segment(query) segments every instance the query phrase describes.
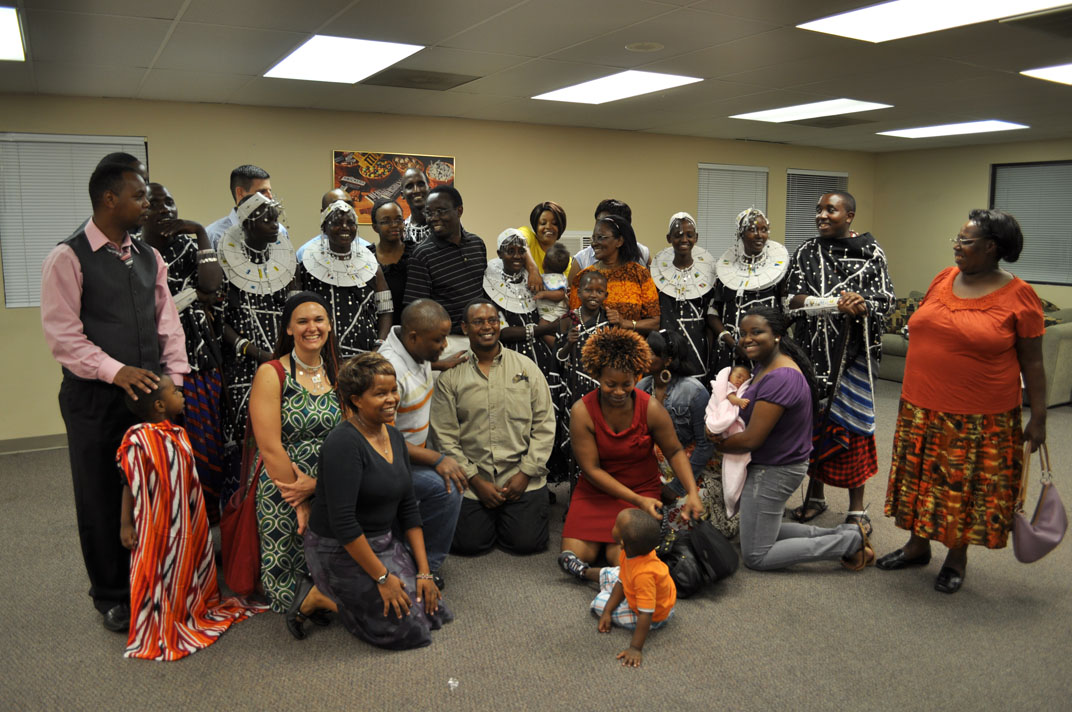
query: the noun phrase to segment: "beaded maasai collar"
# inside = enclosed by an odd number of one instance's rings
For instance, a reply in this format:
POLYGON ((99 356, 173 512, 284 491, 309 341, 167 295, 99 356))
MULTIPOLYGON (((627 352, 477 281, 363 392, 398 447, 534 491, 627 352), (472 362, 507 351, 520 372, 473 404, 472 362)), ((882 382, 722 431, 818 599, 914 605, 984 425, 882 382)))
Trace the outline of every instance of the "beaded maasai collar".
POLYGON ((716 276, 714 257, 702 247, 696 246, 692 250, 693 264, 685 269, 678 269, 674 264, 674 251, 672 247, 665 248, 656 255, 651 266, 651 275, 659 291, 677 300, 699 298, 713 288, 716 276))
POLYGON ((331 253, 328 239, 322 235, 303 252, 302 263, 311 275, 322 282, 335 286, 344 287, 363 286, 375 277, 378 265, 375 255, 355 239, 351 244, 349 259, 340 259, 331 253))
POLYGON ((289 240, 278 235, 276 241, 265 247, 266 259, 262 262, 255 262, 252 257, 252 252, 245 243, 245 237, 241 224, 236 224, 227 230, 222 236, 217 249, 220 264, 228 281, 243 291, 254 294, 272 294, 289 285, 293 279, 296 269, 295 251, 289 240))
POLYGON ((536 307, 535 301, 523 279, 516 282, 503 273, 503 261, 497 258, 489 261, 483 279, 483 287, 488 296, 503 309, 512 313, 523 314, 531 313, 536 307))
POLYGON ((736 291, 746 290, 751 291, 759 291, 778 283, 788 270, 788 253, 783 244, 768 240, 760 254, 753 257, 745 256, 740 240, 736 240, 734 246, 726 250, 716 264, 717 276, 725 286, 736 291))

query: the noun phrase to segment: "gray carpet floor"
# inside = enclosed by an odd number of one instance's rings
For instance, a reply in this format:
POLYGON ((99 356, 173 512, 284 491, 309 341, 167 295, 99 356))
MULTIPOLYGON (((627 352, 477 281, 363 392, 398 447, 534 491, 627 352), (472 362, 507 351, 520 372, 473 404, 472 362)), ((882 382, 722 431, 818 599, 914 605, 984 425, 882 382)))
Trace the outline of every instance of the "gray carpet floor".
MULTIPOLYGON (((622 669, 613 656, 629 642, 627 631, 599 634, 587 608, 594 591, 562 575, 555 563, 566 491, 561 488, 553 519, 552 551, 523 559, 496 552, 480 558, 448 559, 446 596, 458 619, 437 633, 430 648, 404 652, 379 651, 352 637, 337 623, 298 642, 287 634, 281 617, 267 613, 237 625, 213 646, 177 663, 157 663, 122 659, 125 637, 105 631, 90 603, 77 538, 65 450, 0 456, 0 536, 4 576, 0 580, 0 708, 14 710, 414 709, 459 710, 775 709, 1032 710, 1072 708, 1072 542, 1031 566, 1016 563, 1011 550, 972 549, 964 589, 950 597, 931 588, 945 552, 938 546, 930 567, 900 572, 846 572, 835 563, 808 564, 780 573, 739 572, 699 597, 682 601, 670 626, 649 636, 641 669, 622 669)), ((881 515, 899 383, 878 382, 880 473, 872 482, 868 496, 875 522, 874 542, 880 554, 898 547, 907 537, 881 515)), ((1072 408, 1064 405, 1049 412, 1050 448, 1066 503, 1072 502, 1072 408)), ((848 503, 845 491, 829 491, 831 507, 816 523, 832 526, 842 520, 848 503)), ((1038 491, 1037 470, 1028 498, 1032 504, 1038 491)))

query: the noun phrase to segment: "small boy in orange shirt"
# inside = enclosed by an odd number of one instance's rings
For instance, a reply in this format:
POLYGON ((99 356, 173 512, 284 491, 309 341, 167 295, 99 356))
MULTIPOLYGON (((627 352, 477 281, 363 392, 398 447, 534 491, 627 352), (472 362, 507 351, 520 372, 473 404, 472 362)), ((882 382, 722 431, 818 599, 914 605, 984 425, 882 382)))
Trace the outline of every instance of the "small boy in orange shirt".
POLYGON ((617 517, 611 533, 622 549, 619 567, 605 567, 597 572, 593 567, 586 570, 586 577, 599 582, 601 590, 591 605, 592 612, 599 616, 598 631, 604 633, 609 633, 613 624, 634 631, 629 647, 615 656, 626 666, 637 667, 641 664, 643 647, 649 631, 663 627, 673 614, 676 597, 676 588, 665 563, 658 559, 655 550, 662 538, 660 522, 651 515, 639 509, 629 508, 621 511, 617 517))

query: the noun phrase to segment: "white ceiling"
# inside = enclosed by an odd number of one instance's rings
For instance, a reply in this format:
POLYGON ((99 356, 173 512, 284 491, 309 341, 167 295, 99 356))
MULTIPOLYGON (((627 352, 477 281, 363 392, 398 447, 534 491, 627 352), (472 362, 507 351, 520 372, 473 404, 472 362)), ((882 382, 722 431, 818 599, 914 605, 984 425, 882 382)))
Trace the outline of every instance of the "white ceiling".
POLYGON ((875 152, 1072 136, 1072 87, 1020 76, 1019 70, 1072 62, 1072 40, 1049 32, 993 22, 875 45, 796 29, 796 24, 869 4, 858 0, 217 0, 16 0, 26 36, 28 62, 0 62, 0 92, 74 95, 313 108, 581 126, 732 139, 745 139, 875 152), (421 44, 428 47, 395 66, 401 69, 471 75, 479 78, 446 91, 267 79, 261 75, 314 33, 421 44), (536 101, 527 97, 629 68, 704 77, 704 82, 599 106, 536 101), (867 123, 834 129, 727 119, 729 115, 838 97, 883 102, 895 107, 852 116, 867 123), (912 140, 874 135, 877 131, 992 118, 1029 124, 1030 130, 970 136, 912 140), (654 53, 629 52, 625 44, 656 41, 666 48, 654 53))

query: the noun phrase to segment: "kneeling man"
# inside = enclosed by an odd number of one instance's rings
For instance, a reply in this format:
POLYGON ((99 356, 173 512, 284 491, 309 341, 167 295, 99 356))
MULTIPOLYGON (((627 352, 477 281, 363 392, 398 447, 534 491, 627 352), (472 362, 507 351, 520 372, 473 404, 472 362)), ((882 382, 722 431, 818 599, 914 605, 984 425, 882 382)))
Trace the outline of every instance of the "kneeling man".
POLYGON ((462 315, 462 329, 470 341, 468 360, 440 375, 432 398, 430 428, 441 452, 456 459, 469 481, 455 533, 451 552, 464 555, 481 554, 497 545, 513 554, 530 554, 547 548, 549 501, 545 465, 552 451, 555 425, 548 384, 536 364, 527 357, 502 346, 499 340, 500 320, 496 305, 484 297, 469 302, 462 315))

